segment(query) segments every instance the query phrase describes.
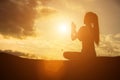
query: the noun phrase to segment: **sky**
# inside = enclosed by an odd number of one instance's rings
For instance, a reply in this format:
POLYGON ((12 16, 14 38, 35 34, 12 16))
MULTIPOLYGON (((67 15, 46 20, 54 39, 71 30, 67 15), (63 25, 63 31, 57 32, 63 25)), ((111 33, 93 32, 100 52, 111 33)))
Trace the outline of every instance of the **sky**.
POLYGON ((31 55, 37 55, 30 58, 34 58, 37 56, 41 59, 64 59, 63 54, 64 51, 81 51, 81 42, 77 40, 76 41, 72 41, 70 37, 70 27, 72 21, 76 24, 77 28, 78 29, 85 24, 83 23, 85 13, 91 11, 91 12, 95 12, 98 16, 99 20, 100 32, 100 44, 97 48, 97 45, 96 48, 97 56, 120 56, 120 21, 120 1, 118 0, 34 0, 36 1, 30 0, 0 0, 0 49, 3 50, 11 50, 11 53, 20 56, 24 56, 23 55, 19 55, 16 53, 12 53, 12 52, 16 51, 31 55))

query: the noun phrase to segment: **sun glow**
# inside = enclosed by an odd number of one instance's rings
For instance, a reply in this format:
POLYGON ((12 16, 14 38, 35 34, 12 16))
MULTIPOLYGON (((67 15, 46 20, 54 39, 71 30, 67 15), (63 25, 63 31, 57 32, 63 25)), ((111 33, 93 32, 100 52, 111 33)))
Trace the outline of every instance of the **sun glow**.
POLYGON ((62 24, 58 26, 60 27, 58 28, 60 33, 66 33, 67 31, 67 25, 66 24, 62 24))

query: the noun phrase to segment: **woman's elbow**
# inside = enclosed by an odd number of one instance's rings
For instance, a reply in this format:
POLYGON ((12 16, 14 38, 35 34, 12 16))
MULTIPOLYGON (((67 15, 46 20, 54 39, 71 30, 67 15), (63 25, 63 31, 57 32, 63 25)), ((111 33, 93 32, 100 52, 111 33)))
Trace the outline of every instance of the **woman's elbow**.
POLYGON ((70 39, 73 41, 76 40, 76 37, 70 39))

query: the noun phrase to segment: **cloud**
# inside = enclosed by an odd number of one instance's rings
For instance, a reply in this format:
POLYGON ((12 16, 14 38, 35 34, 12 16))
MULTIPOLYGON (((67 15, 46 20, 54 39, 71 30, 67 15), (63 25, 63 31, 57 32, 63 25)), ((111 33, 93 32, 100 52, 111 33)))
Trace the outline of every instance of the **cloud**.
POLYGON ((38 9, 38 14, 40 18, 42 17, 46 17, 51 15, 57 13, 57 10, 53 8, 49 7, 42 6, 38 7, 37 11, 38 9))
POLYGON ((120 0, 114 0, 116 3, 117 4, 120 6, 120 0))
POLYGON ((5 53, 9 54, 20 57, 24 58, 33 59, 43 59, 41 57, 35 54, 33 54, 25 53, 16 51, 8 50, 0 50, 0 53, 5 53))
POLYGON ((38 18, 43 17, 56 13, 55 12, 55 10, 50 8, 51 7, 46 7, 45 4, 48 3, 49 0, 0 0, 0 34, 4 35, 5 36, 10 36, 18 38, 23 38, 27 36, 30 36, 35 34, 35 21, 38 16, 40 17, 38 18), (38 12, 37 7, 39 7, 39 11, 38 12))
POLYGON ((8 36, 19 37, 19 38, 24 36, 31 35, 34 33, 34 21, 36 14, 36 10, 35 12, 34 8, 36 5, 36 3, 31 2, 31 0, 29 2, 25 2, 26 0, 25 1, 21 0, 22 1, 12 0, 7 0, 3 1, 0 1, 0 33, 3 35, 8 36))
POLYGON ((101 41, 100 45, 97 49, 98 51, 98 55, 105 56, 120 56, 120 33, 116 34, 102 35, 101 37, 101 41))

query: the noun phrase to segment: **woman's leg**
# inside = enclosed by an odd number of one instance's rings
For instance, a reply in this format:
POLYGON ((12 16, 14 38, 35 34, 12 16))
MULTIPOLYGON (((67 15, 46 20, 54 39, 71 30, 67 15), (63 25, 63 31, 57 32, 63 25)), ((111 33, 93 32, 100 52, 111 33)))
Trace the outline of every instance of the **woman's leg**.
POLYGON ((63 55, 66 59, 75 60, 81 59, 80 58, 81 53, 79 52, 64 52, 63 55))

